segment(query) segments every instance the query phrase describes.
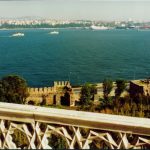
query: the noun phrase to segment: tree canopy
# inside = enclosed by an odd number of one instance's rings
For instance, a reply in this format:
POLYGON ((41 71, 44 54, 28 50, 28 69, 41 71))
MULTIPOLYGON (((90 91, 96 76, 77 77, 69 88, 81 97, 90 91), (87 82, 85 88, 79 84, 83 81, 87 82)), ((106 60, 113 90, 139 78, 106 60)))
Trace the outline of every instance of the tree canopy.
POLYGON ((81 91, 81 95, 80 99, 81 105, 87 105, 91 102, 90 101, 94 99, 94 94, 96 94, 97 90, 95 85, 93 85, 86 83, 86 84, 82 86, 81 91))
POLYGON ((121 94, 126 88, 126 81, 121 79, 117 80, 116 81, 116 87, 117 87, 115 91, 116 98, 117 96, 118 98, 121 94))
POLYGON ((104 99, 107 100, 108 100, 108 96, 112 90, 113 86, 113 84, 112 80, 108 79, 105 79, 103 82, 103 89, 104 99))
POLYGON ((1 102, 16 103, 21 104, 25 103, 25 100, 28 96, 27 84, 25 80, 19 76, 15 75, 9 75, 5 77, 3 77, 0 81, 0 100, 1 102))

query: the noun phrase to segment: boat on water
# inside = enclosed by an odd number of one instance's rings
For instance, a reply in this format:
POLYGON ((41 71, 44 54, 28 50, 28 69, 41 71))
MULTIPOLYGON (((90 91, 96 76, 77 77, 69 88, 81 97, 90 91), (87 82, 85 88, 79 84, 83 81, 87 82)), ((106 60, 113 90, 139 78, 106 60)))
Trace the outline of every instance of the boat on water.
POLYGON ((12 34, 12 37, 23 37, 24 35, 24 33, 16 33, 12 34))
POLYGON ((59 34, 59 32, 57 31, 53 31, 48 34, 59 34))
POLYGON ((108 30, 108 27, 102 26, 97 26, 93 25, 92 24, 91 29, 96 30, 108 30))

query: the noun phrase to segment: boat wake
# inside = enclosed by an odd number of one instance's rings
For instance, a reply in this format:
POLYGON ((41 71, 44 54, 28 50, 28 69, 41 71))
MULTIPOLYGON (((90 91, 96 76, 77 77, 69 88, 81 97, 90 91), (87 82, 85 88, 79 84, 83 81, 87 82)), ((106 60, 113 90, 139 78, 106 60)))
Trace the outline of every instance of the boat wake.
POLYGON ((53 31, 48 34, 54 35, 58 35, 60 33, 57 31, 53 31))
POLYGON ((23 37, 24 35, 24 33, 15 33, 10 36, 12 37, 23 37))

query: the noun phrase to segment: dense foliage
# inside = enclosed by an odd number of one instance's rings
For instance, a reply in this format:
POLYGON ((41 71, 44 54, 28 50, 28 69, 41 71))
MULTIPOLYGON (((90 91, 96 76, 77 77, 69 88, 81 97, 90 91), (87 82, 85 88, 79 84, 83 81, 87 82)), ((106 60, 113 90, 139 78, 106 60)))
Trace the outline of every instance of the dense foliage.
POLYGON ((124 80, 119 79, 121 80, 116 80, 116 87, 117 87, 115 91, 115 93, 116 97, 120 97, 121 93, 126 89, 126 81, 124 80))
POLYGON ((108 100, 108 96, 112 90, 113 86, 113 84, 112 80, 108 79, 105 79, 103 82, 103 87, 104 99, 107 100, 108 100))
POLYGON ((8 75, 10 76, 3 77, 0 81, 0 101, 3 102, 13 103, 24 104, 25 102, 25 100, 28 96, 27 84, 25 80, 22 78, 18 76, 14 75, 8 75))
POLYGON ((84 85, 81 90, 81 98, 82 106, 85 105, 83 106, 85 107, 80 107, 79 111, 80 110, 95 112, 99 112, 113 114, 120 115, 124 115, 138 117, 143 117, 150 118, 150 96, 148 95, 143 95, 139 93, 138 95, 138 92, 135 96, 131 95, 130 94, 130 89, 127 89, 127 84, 125 80, 116 80, 116 82, 115 95, 113 96, 110 95, 111 90, 112 92, 113 87, 113 83, 112 81, 107 79, 108 80, 104 80, 103 85, 104 90, 103 91, 103 98, 100 98, 99 101, 99 105, 95 104, 96 103, 89 101, 91 100, 90 89, 89 85, 84 85), (123 92, 125 92, 126 93, 122 95, 123 92))
POLYGON ((96 94, 97 90, 96 91, 96 87, 97 86, 93 85, 86 83, 86 84, 82 86, 81 91, 80 103, 83 107, 84 104, 85 106, 90 104, 91 101, 94 100, 94 94, 96 94))

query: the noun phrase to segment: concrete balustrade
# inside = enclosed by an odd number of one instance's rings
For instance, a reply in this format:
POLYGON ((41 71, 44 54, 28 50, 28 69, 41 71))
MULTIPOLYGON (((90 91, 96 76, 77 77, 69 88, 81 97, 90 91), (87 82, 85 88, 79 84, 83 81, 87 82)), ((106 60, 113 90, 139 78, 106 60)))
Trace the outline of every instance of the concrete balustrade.
POLYGON ((97 113, 67 110, 61 109, 47 108, 35 106, 24 105, 5 103, 0 103, 0 148, 4 149, 6 148, 8 149, 19 148, 13 139, 15 130, 20 130, 27 139, 27 145, 23 148, 36 149, 44 149, 53 148, 53 145, 49 145, 48 141, 52 134, 57 135, 57 137, 62 138, 66 142, 65 147, 71 149, 77 148, 83 149, 87 149, 91 148, 91 144, 93 144, 98 148, 102 148, 106 147, 113 149, 118 149, 122 148, 125 149, 150 148, 150 119, 146 118, 129 117, 125 116, 113 115, 97 113), (44 125, 44 131, 41 125, 44 125))

